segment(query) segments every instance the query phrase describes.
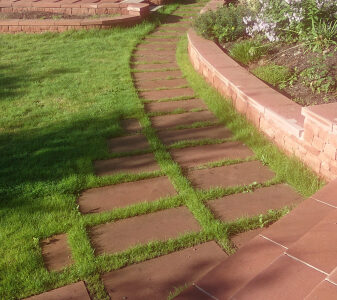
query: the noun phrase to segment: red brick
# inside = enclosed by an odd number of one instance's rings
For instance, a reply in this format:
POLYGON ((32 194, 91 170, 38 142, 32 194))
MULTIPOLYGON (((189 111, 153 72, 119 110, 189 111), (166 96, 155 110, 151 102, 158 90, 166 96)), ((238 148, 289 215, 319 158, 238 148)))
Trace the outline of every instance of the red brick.
POLYGON ((337 150, 333 145, 326 143, 323 151, 327 156, 328 157, 333 160, 336 160, 336 156, 337 150))

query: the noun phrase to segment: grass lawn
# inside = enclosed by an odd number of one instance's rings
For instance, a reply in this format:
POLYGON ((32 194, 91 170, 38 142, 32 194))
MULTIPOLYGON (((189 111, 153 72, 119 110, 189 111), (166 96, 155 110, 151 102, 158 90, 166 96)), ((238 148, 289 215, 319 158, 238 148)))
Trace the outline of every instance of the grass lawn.
MULTIPOLYGON (((156 26, 158 20, 150 20, 134 28, 69 32, 60 34, 18 35, 0 35, 0 242, 0 299, 17 299, 84 279, 93 299, 109 299, 99 278, 100 273, 120 268, 128 264, 141 261, 209 240, 215 239, 229 254, 234 251, 228 237, 232 234, 267 224, 281 216, 284 210, 270 212, 266 215, 249 219, 243 218, 231 223, 223 223, 215 219, 203 202, 223 195, 252 189, 256 186, 215 189, 202 192, 194 190, 189 182, 183 175, 179 166, 173 162, 167 150, 157 137, 138 97, 132 81, 130 63, 132 51, 142 38, 156 26), (146 245, 134 247, 124 252, 110 255, 95 256, 87 234, 87 228, 94 225, 177 206, 187 205, 203 228, 200 233, 188 234, 177 239, 164 242, 152 242, 146 245), (78 210, 76 199, 83 189, 157 176, 164 173, 169 176, 179 194, 176 196, 98 214, 81 215, 78 210), (139 119, 162 171, 135 175, 121 175, 98 177, 94 175, 92 161, 112 157, 107 150, 106 139, 123 133, 119 123, 120 118, 135 117, 139 119), (40 240, 59 233, 67 233, 74 263, 61 272, 49 272, 45 269, 41 253, 40 240)), ((186 77, 199 97, 203 98, 223 123, 232 130, 236 139, 244 141, 255 153, 256 157, 271 167, 278 176, 268 184, 287 182, 304 195, 309 196, 321 186, 321 182, 297 161, 289 159, 270 144, 251 126, 234 112, 233 108, 195 73, 188 60, 186 49, 186 39, 181 39, 178 50, 178 61, 186 77)), ((167 5, 166 13, 172 11, 177 5, 167 5)), ((174 146, 181 147, 188 145, 181 143, 174 146)), ((234 162, 226 161, 218 164, 229 164, 234 162)))

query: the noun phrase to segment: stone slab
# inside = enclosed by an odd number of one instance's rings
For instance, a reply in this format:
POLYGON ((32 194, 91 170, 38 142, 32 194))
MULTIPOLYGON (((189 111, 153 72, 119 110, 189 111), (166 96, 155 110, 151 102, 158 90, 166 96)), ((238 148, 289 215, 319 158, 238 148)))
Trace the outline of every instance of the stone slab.
POLYGON ((227 196, 214 200, 209 201, 208 204, 215 215, 223 221, 227 221, 242 217, 252 217, 261 214, 265 214, 270 209, 280 209, 286 206, 291 207, 305 200, 289 186, 285 184, 280 184, 258 189, 254 191, 255 192, 235 194, 227 196))
POLYGON ((302 237, 287 250, 287 253, 309 264, 314 267, 327 273, 331 273, 337 266, 337 231, 336 229, 337 211, 336 209, 313 227, 302 237))
POLYGON ((282 245, 286 248, 288 248, 313 227, 317 224, 326 216, 331 212, 335 210, 333 207, 321 203, 309 198, 304 201, 300 204, 288 214, 279 220, 263 232, 263 235, 277 243, 282 245))
POLYGON ((160 116, 152 117, 151 120, 153 127, 157 129, 165 129, 178 126, 192 125, 194 123, 199 122, 203 122, 208 121, 215 122, 218 120, 217 119, 211 112, 207 111, 203 111, 199 112, 190 112, 173 115, 160 116))
POLYGON ((108 140, 108 147, 110 152, 112 153, 129 152, 139 150, 146 150, 150 149, 150 146, 145 136, 143 135, 129 135, 131 136, 126 136, 113 138, 108 140))
POLYGON ((325 275, 308 266, 285 255, 283 255, 274 262, 267 268, 253 279, 241 290, 232 297, 239 300, 248 299, 304 299, 307 294, 320 282, 324 279, 325 275))
MULTIPOLYGON (((261 237, 257 236, 249 242, 237 252, 222 262, 198 281, 195 284, 218 299, 229 299, 241 288, 253 278, 272 263, 276 259, 283 254, 284 249, 281 247, 261 237)), ((259 298, 261 299, 269 299, 267 298, 259 298)), ((259 299, 257 298, 250 298, 253 299, 259 299)))
POLYGON ((337 207, 337 199, 336 195, 337 185, 337 180, 332 180, 334 181, 330 182, 325 186, 313 195, 310 197, 316 200, 321 201, 330 205, 337 207))
POLYGON ((175 89, 156 90, 140 92, 140 94, 139 92, 140 97, 146 100, 152 100, 152 101, 156 100, 169 99, 181 97, 194 97, 194 91, 190 88, 179 88, 175 89))
POLYGON ((162 131, 157 134, 164 144, 168 145, 179 141, 188 140, 216 139, 228 138, 231 136, 231 132, 226 128, 222 126, 213 126, 209 127, 195 128, 176 130, 162 131))
POLYGON ((121 126, 127 134, 137 133, 141 131, 141 127, 139 121, 136 119, 125 119, 121 120, 121 126))
POLYGON ((213 299, 208 295, 206 294, 201 291, 194 285, 193 285, 191 286, 190 286, 180 294, 176 297, 175 296, 174 300, 192 300, 190 299, 197 300, 208 300, 213 299))
POLYGON ((90 300, 90 298, 87 290, 83 281, 82 281, 52 290, 39 295, 34 296, 24 299, 27 300, 90 300))
POLYGON ((328 300, 333 300, 337 299, 337 286, 325 280, 319 284, 311 291, 309 295, 307 295, 305 299, 308 300, 323 300, 321 299, 328 300))
POLYGON ((251 230, 241 233, 238 234, 232 237, 231 240, 235 246, 235 247, 239 249, 241 248, 251 240, 261 233, 262 231, 263 233, 264 228, 256 228, 258 229, 251 230))
POLYGON ((83 192, 78 201, 80 210, 83 214, 90 213, 97 213, 117 208, 124 207, 146 201, 149 202, 157 200, 162 197, 177 195, 174 188, 167 177, 158 177, 134 182, 130 182, 104 187, 91 189, 83 192))
POLYGON ((156 161, 152 152, 147 154, 139 155, 123 157, 116 158, 104 160, 98 160, 94 162, 94 167, 96 175, 101 176, 106 175, 110 175, 120 173, 130 173, 134 174, 136 173, 157 171, 160 170, 159 166, 156 161))
POLYGON ((160 71, 161 70, 165 71, 167 69, 177 69, 179 68, 177 64, 175 63, 170 63, 156 64, 152 64, 148 63, 150 64, 137 64, 133 65, 133 69, 138 70, 144 71, 149 70, 156 70, 160 71))
POLYGON ((121 269, 117 271, 113 271, 102 276, 103 282, 112 300, 113 299, 135 299, 139 300, 158 299, 167 299, 169 293, 174 291, 174 288, 190 283, 206 273, 218 263, 227 257, 226 253, 222 251, 218 245, 214 242, 208 242, 200 245, 182 250, 121 269))
POLYGON ((173 159, 183 167, 187 168, 197 166, 206 163, 213 162, 221 160, 236 159, 243 159, 253 155, 253 152, 247 147, 240 142, 226 142, 226 143, 207 145, 198 146, 179 149, 173 149, 169 151, 173 159))
POLYGON ((188 171, 187 175, 192 184, 196 188, 203 189, 207 189, 213 187, 226 187, 240 185, 247 185, 256 182, 261 183, 266 181, 272 179, 275 175, 271 170, 257 161, 250 162, 246 162, 238 164, 232 165, 213 168, 198 170, 192 170, 188 171))
POLYGON ((171 80, 164 79, 160 80, 144 81, 139 81, 135 84, 138 89, 145 90, 154 90, 160 88, 164 89, 165 88, 177 88, 189 85, 186 79, 180 78, 178 79, 169 79, 171 80))
POLYGON ((161 102, 153 102, 145 104, 145 108, 147 112, 172 112, 179 109, 184 109, 182 110, 188 111, 194 109, 205 109, 207 108, 204 102, 200 99, 190 99, 188 100, 173 101, 161 102))
POLYGON ((152 42, 163 43, 174 42, 174 43, 178 42, 179 38, 172 38, 158 37, 154 37, 150 35, 150 36, 147 37, 143 40, 146 42, 152 42))
POLYGON ((156 80, 165 79, 178 78, 182 78, 183 76, 182 72, 179 70, 175 70, 177 71, 166 71, 146 72, 139 72, 133 73, 133 76, 136 81, 156 80))
POLYGON ((186 207, 179 207, 139 216, 134 217, 117 221, 113 223, 109 223, 93 227, 90 231, 91 240, 97 254, 119 252, 138 244, 145 244, 151 241, 158 240, 166 240, 170 238, 175 238, 187 232, 196 232, 200 230, 200 226, 194 218, 191 212, 186 207))
POLYGON ((72 263, 71 252, 67 242, 67 234, 59 234, 43 240, 41 242, 42 254, 46 268, 50 271, 57 271, 61 270, 72 263))
POLYGON ((165 56, 175 55, 176 54, 176 50, 173 48, 174 49, 169 49, 155 50, 154 48, 152 49, 145 49, 142 47, 137 47, 137 49, 134 53, 135 56, 151 55, 154 56, 160 55, 165 56))

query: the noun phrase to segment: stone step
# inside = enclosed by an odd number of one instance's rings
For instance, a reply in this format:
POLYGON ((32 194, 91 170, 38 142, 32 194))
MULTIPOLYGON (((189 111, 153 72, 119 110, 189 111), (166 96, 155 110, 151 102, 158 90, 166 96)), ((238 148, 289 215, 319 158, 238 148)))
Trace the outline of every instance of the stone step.
POLYGON ((134 70, 145 71, 151 71, 155 70, 160 71, 165 71, 168 69, 177 69, 179 68, 177 64, 175 63, 169 63, 165 64, 134 64, 133 67, 134 70))
POLYGON ((193 98, 195 95, 194 91, 190 88, 176 88, 174 89, 156 90, 140 92, 139 94, 141 98, 151 101, 158 100, 168 99, 172 99, 180 97, 188 97, 193 98))
POLYGON ((166 71, 150 72, 146 72, 134 73, 133 76, 136 81, 151 80, 159 80, 175 78, 182 78, 183 76, 182 72, 179 70, 175 70, 177 71, 166 71))
MULTIPOLYGON (((189 84, 186 80, 187 79, 180 78, 182 79, 176 79, 166 80, 168 79, 149 81, 139 81, 135 83, 136 87, 140 90, 153 90, 161 88, 162 89, 174 88, 185 87, 189 84)), ((159 89, 158 92, 160 92, 159 89)))
POLYGON ((188 111, 194 109, 207 109, 207 107, 204 102, 200 99, 190 99, 186 100, 181 100, 177 101, 177 100, 173 101, 157 102, 146 103, 145 106, 146 111, 154 113, 155 112, 174 112, 175 110, 182 109, 188 111))

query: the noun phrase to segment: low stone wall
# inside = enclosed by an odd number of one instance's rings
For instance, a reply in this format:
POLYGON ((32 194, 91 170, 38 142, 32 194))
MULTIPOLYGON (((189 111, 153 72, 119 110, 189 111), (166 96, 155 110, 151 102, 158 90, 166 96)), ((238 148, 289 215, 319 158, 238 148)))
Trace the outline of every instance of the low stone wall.
POLYGON ((199 37, 191 28, 188 33, 188 47, 190 59, 196 70, 203 75, 208 82, 212 85, 223 95, 230 98, 235 108, 249 120, 269 138, 290 155, 294 155, 315 171, 318 175, 329 181, 337 178, 337 151, 337 103, 319 105, 308 107, 302 107, 276 91, 253 75, 229 57, 213 42, 199 37))
POLYGON ((0 20, 0 33, 18 33, 23 32, 30 33, 53 32, 62 32, 67 30, 90 29, 103 29, 110 28, 114 26, 132 26, 142 21, 149 13, 149 4, 141 3, 136 3, 134 4, 130 4, 126 7, 127 15, 118 16, 110 18, 86 19, 62 19, 58 20, 48 19, 49 20, 41 19, 36 19, 32 20, 26 19, 16 19, 0 20))

